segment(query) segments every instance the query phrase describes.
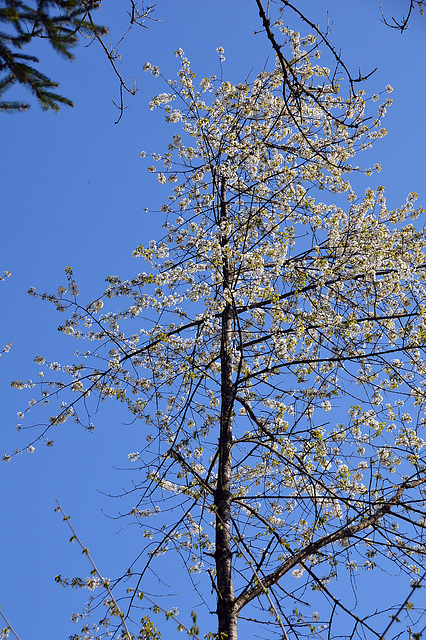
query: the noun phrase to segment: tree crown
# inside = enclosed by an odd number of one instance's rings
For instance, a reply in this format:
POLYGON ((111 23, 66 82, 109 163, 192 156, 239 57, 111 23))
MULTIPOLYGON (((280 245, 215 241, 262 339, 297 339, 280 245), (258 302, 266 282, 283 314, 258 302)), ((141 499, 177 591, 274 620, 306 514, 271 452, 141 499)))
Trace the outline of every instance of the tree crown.
MULTIPOLYGON (((380 635, 370 618, 362 620, 333 586, 340 575, 378 567, 377 555, 383 550, 382 570, 391 562, 413 576, 423 567, 424 493, 424 363, 421 355, 425 337, 424 233, 411 223, 423 210, 414 206, 415 193, 397 210, 388 210, 383 188, 369 189, 358 199, 349 179, 361 171, 352 158, 386 133, 380 121, 391 99, 385 97, 374 120, 367 120, 364 92, 344 100, 326 68, 319 65, 313 37, 304 38, 282 26, 291 50, 291 75, 305 89, 299 99, 284 92, 281 65, 236 85, 210 76, 197 85, 184 51, 175 52, 181 63, 176 79, 151 101, 151 108, 163 107, 167 122, 180 128, 165 154, 152 154, 153 163, 148 169, 168 191, 163 207, 165 236, 135 249, 134 256, 144 261, 148 269, 126 280, 110 275, 104 295, 85 308, 77 303, 78 287, 69 268, 68 283, 54 295, 41 295, 70 316, 59 327, 65 334, 95 343, 76 364, 61 365, 38 356, 35 361, 72 378, 40 383, 43 403, 70 392, 39 436, 51 445, 50 431, 70 418, 92 430, 89 402, 116 398, 125 404, 133 419, 145 425, 144 444, 128 458, 139 469, 136 504, 127 515, 143 525, 153 517, 153 523, 144 533, 147 543, 142 559, 130 569, 120 620, 131 621, 131 608, 156 557, 175 550, 181 555, 191 577, 206 573, 218 597, 219 633, 235 638, 231 619, 244 616, 270 626, 283 636, 320 634, 325 624, 342 631, 333 614, 337 607, 353 633, 380 635)), ((117 612, 110 602, 109 624, 117 612)), ((24 381, 14 381, 11 386, 26 387, 24 381)), ((149 63, 145 70, 160 73, 149 63)))

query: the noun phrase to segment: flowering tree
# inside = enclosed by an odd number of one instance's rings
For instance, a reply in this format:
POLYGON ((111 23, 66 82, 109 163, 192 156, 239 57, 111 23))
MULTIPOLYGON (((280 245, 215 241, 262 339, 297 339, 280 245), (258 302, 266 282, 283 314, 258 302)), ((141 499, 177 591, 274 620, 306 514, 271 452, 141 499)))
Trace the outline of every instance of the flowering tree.
MULTIPOLYGON (((288 25, 291 15, 291 21, 298 20, 315 34, 320 45, 323 45, 331 57, 335 72, 329 76, 332 86, 344 77, 348 86, 351 100, 356 96, 356 87, 374 74, 378 68, 374 68, 363 74, 359 68, 356 76, 345 63, 345 56, 341 49, 335 47, 330 37, 330 27, 328 19, 326 28, 317 24, 310 12, 302 11, 298 3, 294 4, 288 0, 277 0, 266 3, 262 0, 255 0, 264 32, 279 62, 282 73, 283 83, 288 91, 297 102, 305 93, 305 85, 299 82, 297 74, 293 75, 291 62, 286 58, 281 40, 280 26, 283 19, 288 25), (273 9, 273 5, 278 6, 278 15, 273 9)), ((425 0, 407 0, 404 7, 405 12, 396 17, 383 12, 382 5, 380 7, 382 22, 392 29, 396 29, 402 33, 408 29, 416 8, 424 16, 425 0)), ((327 103, 318 102, 317 106, 323 109, 328 109, 327 103)), ((333 118, 341 118, 342 114, 333 113, 333 118)), ((343 119, 342 123, 346 124, 343 119)))
MULTIPOLYGON (((354 607, 352 594, 338 588, 337 578, 355 580, 357 570, 381 572, 396 567, 416 581, 424 565, 425 464, 422 456, 425 396, 422 351, 426 333, 424 267, 425 234, 409 221, 423 211, 414 207, 415 193, 397 210, 388 210, 382 186, 357 197, 353 185, 363 174, 352 158, 386 133, 380 120, 391 100, 386 96, 374 120, 367 120, 363 91, 342 99, 326 68, 318 65, 314 37, 303 38, 280 25, 290 51, 291 75, 304 90, 299 97, 284 89, 282 64, 238 85, 210 77, 197 84, 183 51, 175 52, 181 63, 177 81, 169 81, 167 91, 154 97, 150 107, 164 109, 167 122, 178 129, 166 154, 154 154, 150 170, 165 187, 164 238, 137 246, 133 255, 148 266, 129 280, 109 276, 106 292, 86 308, 78 303, 78 289, 71 269, 67 269, 68 284, 53 295, 40 295, 68 315, 59 330, 89 344, 83 358, 68 366, 35 358, 56 372, 57 379, 41 383, 40 403, 61 403, 28 448, 42 438, 50 446, 55 428, 70 418, 93 430, 91 414, 100 401, 117 398, 144 427, 144 446, 128 455, 135 468, 137 497, 127 516, 141 525, 146 543, 134 564, 118 582, 105 581, 98 575, 72 585, 105 588, 107 612, 96 631, 86 625, 76 638, 94 637, 106 627, 112 637, 155 638, 157 633, 148 618, 135 619, 148 571, 165 554, 178 553, 192 580, 200 579, 206 604, 218 617, 217 631, 204 637, 235 640, 239 618, 281 638, 320 635, 326 626, 329 636, 382 637, 383 618, 374 603, 369 611, 354 607)), ((159 76, 159 70, 147 63, 145 69, 159 76)), ((22 381, 13 381, 14 388, 29 386, 22 381)), ((188 634, 199 636, 195 623, 188 634)))

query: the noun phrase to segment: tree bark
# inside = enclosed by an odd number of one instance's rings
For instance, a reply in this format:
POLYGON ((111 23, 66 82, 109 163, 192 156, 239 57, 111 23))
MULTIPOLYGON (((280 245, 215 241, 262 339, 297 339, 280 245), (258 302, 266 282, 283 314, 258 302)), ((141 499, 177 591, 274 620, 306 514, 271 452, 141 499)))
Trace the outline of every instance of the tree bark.
MULTIPOLYGON (((234 393, 232 374, 232 347, 233 307, 230 297, 232 286, 232 264, 226 249, 229 245, 229 232, 223 231, 221 236, 223 275, 223 293, 226 303, 222 313, 222 326, 220 359, 221 363, 221 403, 218 468, 218 477, 215 495, 216 523, 216 545, 215 558, 216 564, 218 597, 217 601, 218 633, 219 640, 237 640, 237 617, 233 587, 232 570, 231 525, 231 494, 230 485, 232 465, 232 436, 234 393)), ((226 201, 226 181, 222 178, 220 188, 220 222, 226 222, 228 215, 226 201)))

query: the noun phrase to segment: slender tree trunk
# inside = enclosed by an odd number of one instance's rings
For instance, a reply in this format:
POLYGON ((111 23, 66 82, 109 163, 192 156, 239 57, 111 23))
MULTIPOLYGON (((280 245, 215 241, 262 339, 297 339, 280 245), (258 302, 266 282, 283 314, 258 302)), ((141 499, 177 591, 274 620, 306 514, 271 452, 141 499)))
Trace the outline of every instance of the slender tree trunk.
MULTIPOLYGON (((218 595, 217 608, 219 640, 237 640, 237 614, 235 609, 232 573, 231 528, 231 497, 230 484, 232 464, 232 437, 234 393, 232 375, 232 345, 233 307, 228 295, 232 286, 232 267, 230 258, 226 251, 229 241, 228 232, 222 232, 221 245, 224 249, 223 256, 223 292, 227 301, 222 314, 221 357, 221 404, 218 473, 217 486, 215 496, 216 518, 216 549, 215 553, 218 595)), ((227 220, 226 191, 226 181, 222 178, 220 196, 220 218, 222 223, 227 220)))

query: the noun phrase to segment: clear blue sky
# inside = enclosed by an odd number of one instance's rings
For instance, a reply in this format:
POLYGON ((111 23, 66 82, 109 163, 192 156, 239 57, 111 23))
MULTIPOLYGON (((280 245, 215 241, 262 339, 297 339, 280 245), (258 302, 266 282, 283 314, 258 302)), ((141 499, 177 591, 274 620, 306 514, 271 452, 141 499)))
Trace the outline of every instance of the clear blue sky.
MULTIPOLYGON (((147 104, 151 95, 163 91, 163 84, 141 70, 147 60, 159 66, 166 77, 173 77, 178 66, 172 52, 182 46, 200 76, 218 73, 216 46, 225 47, 224 75, 236 82, 261 69, 271 52, 263 34, 253 35, 260 27, 254 0, 158 0, 154 17, 160 21, 148 23, 148 29, 136 29, 122 45, 123 75, 132 83, 135 76, 139 93, 125 100, 128 106, 121 122, 116 126, 117 111, 110 100, 118 98, 118 83, 97 43, 77 49, 75 63, 65 62, 41 46, 42 70, 61 83, 60 91, 75 102, 74 110, 66 107, 58 114, 42 111, 35 102, 27 113, 0 116, 3 161, 0 170, 0 231, 2 242, 0 271, 11 270, 12 277, 0 284, 0 348, 10 340, 14 348, 0 358, 1 417, 0 454, 26 446, 32 433, 16 433, 16 415, 32 397, 11 389, 8 380, 35 378, 39 369, 32 360, 39 354, 64 363, 80 345, 55 331, 61 318, 51 306, 33 300, 26 293, 30 285, 41 291, 55 291, 64 281, 64 267, 73 266, 83 300, 90 301, 102 291, 105 277, 114 274, 128 276, 137 269, 131 257, 132 248, 156 235, 159 222, 142 211, 158 202, 158 190, 139 155, 141 150, 162 152, 172 132, 162 123, 161 113, 150 113, 147 104)), ((57 496, 105 575, 118 575, 136 553, 139 531, 123 529, 120 520, 107 519, 102 513, 115 514, 120 505, 102 494, 118 494, 130 482, 126 474, 114 469, 127 466, 127 453, 138 449, 138 427, 125 425, 127 415, 108 404, 98 416, 96 432, 88 435, 70 422, 57 430, 53 449, 38 446, 34 454, 25 454, 0 465, 2 532, 0 550, 0 607, 23 640, 59 640, 77 631, 68 616, 82 604, 81 594, 62 589, 54 583, 54 575, 88 575, 89 568, 77 547, 69 544, 69 531, 53 510, 57 496)), ((367 162, 378 161, 384 170, 373 178, 372 186, 385 185, 391 207, 404 203, 407 192, 418 191, 422 205, 426 204, 424 107, 426 90, 424 79, 426 17, 414 16, 411 27, 403 36, 380 23, 379 0, 359 0, 355 3, 338 0, 303 0, 297 5, 323 26, 329 17, 333 24, 331 38, 354 73, 379 67, 365 87, 372 95, 390 84, 394 87, 393 103, 385 122, 390 134, 376 146, 367 162)), ((110 26, 112 43, 124 28, 126 0, 118 10, 105 0, 105 5, 97 20, 110 26)), ((400 13, 408 2, 385 0, 382 7, 390 15, 400 13)), ((166 638, 183 637, 169 625, 166 638)))

